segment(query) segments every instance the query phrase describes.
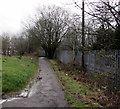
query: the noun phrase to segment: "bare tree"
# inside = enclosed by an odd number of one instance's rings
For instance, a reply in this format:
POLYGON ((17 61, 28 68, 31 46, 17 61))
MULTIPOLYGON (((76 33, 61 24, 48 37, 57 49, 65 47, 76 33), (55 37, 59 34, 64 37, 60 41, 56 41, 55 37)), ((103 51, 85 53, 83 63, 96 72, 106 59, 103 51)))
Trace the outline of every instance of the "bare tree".
POLYGON ((60 43, 67 34, 68 30, 69 16, 69 14, 64 10, 59 7, 53 6, 54 7, 50 7, 44 8, 44 12, 39 9, 38 9, 37 13, 36 17, 37 15, 37 19, 34 23, 34 26, 28 28, 28 30, 27 30, 30 35, 31 36, 37 39, 42 47, 45 51, 47 57, 52 58, 53 58, 54 54, 54 53, 56 49, 59 45, 60 43))
MULTIPOLYGON (((85 14, 90 16, 89 18, 95 22, 96 28, 94 28, 96 32, 95 31, 96 36, 95 40, 96 39, 102 39, 102 41, 100 41, 100 45, 104 50, 104 48, 108 48, 112 49, 115 47, 117 49, 120 49, 120 47, 115 45, 116 41, 117 43, 119 42, 118 46, 119 44, 120 46, 120 40, 119 36, 120 32, 120 12, 119 5, 120 7, 120 2, 111 1, 107 0, 106 1, 102 0, 97 1, 99 2, 85 2, 85 4, 89 10, 85 10, 85 14), (105 45, 106 42, 106 47, 105 45), (114 47, 112 47, 113 45, 114 47), (100 35, 100 38, 99 37, 100 35), (108 43, 109 42, 111 43, 108 43), (107 46, 108 44, 108 47, 107 46)), ((82 9, 80 5, 79 6, 77 2, 74 2, 76 6, 80 8, 81 9, 82 9)))
POLYGON ((3 33, 2 36, 2 54, 5 55, 9 55, 10 47, 10 38, 8 34, 7 33, 3 33))
POLYGON ((25 55, 23 54, 27 53, 28 47, 28 39, 26 37, 20 36, 18 37, 12 37, 11 39, 11 43, 12 47, 11 45, 12 49, 12 54, 17 53, 15 54, 19 55, 25 55), (13 52, 14 52, 15 53, 13 53, 13 52))
MULTIPOLYGON (((97 2, 84 2, 87 4, 84 4, 88 6, 86 7, 90 10, 88 11, 85 10, 85 13, 88 15, 93 16, 91 17, 96 18, 93 20, 95 20, 101 24, 104 24, 104 26, 106 25, 108 27, 112 27, 110 28, 115 29, 117 25, 118 27, 120 24, 120 20, 119 18, 120 14, 119 5, 120 5, 119 3, 114 1, 115 2, 112 2, 108 0, 104 1, 105 0, 100 0, 97 2)), ((81 9, 82 9, 80 5, 79 6, 77 2, 74 2, 76 6, 80 8, 81 9)))

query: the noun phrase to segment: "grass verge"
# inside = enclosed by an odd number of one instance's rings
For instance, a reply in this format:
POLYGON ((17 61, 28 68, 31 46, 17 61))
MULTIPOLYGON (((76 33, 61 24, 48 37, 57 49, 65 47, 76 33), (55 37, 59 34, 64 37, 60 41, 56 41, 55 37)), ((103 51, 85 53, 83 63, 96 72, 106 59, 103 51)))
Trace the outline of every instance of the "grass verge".
POLYGON ((2 59, 2 67, 3 65, 2 72, 2 95, 8 94, 9 93, 13 93, 21 90, 29 83, 31 78, 37 73, 38 67, 38 59, 37 57, 21 56, 23 57, 17 56, 3 56, 2 59))
POLYGON ((83 75, 84 74, 79 71, 79 75, 81 73, 81 74, 80 78, 77 74, 76 70, 71 70, 71 68, 67 68, 67 70, 64 69, 65 67, 66 66, 57 61, 53 60, 48 60, 50 64, 51 64, 57 75, 60 81, 61 85, 62 88, 65 93, 65 97, 67 100, 71 107, 110 107, 115 106, 116 108, 118 101, 117 96, 113 95, 107 96, 107 95, 104 90, 101 89, 96 86, 96 84, 94 84, 88 80, 86 79, 84 79, 86 77, 82 77, 83 75), (79 77, 79 80, 76 78, 79 77), (83 82, 83 79, 85 80, 83 82), (89 82, 91 83, 88 83, 89 82))
POLYGON ((2 94, 2 55, 0 53, 0 98, 2 94))

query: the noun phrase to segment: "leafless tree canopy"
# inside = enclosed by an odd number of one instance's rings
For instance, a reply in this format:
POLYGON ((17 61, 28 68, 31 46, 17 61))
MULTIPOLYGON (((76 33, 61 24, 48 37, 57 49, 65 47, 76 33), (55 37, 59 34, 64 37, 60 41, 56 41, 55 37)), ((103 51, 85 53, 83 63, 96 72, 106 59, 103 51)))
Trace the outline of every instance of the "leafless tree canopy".
MULTIPOLYGON (((93 46, 94 49, 120 49, 120 18, 120 1, 101 0, 100 0, 97 2, 91 2, 88 0, 86 0, 85 3, 85 7, 89 8, 84 10, 86 15, 87 16, 89 21, 91 26, 88 26, 93 28, 91 29, 95 30, 92 32, 92 36, 95 36, 93 40, 96 40, 95 44, 92 45, 97 47, 94 48, 93 46)), ((74 4, 78 7, 79 7, 79 9, 83 10, 80 5, 79 5, 77 1, 76 3, 74 0, 74 4)), ((88 21, 84 21, 87 22, 88 22, 88 21)), ((88 33, 89 35, 89 32, 88 33)), ((91 35, 91 32, 90 33, 91 35)))
POLYGON ((45 51, 46 55, 51 58, 53 57, 55 51, 59 44, 67 34, 68 32, 69 16, 68 12, 64 10, 59 7, 58 7, 52 6, 54 7, 48 7, 41 11, 39 8, 37 11, 37 19, 34 23, 34 26, 28 28, 28 33, 32 36, 30 37, 34 37, 38 40, 42 47, 45 51))
MULTIPOLYGON (((85 9, 85 13, 88 15, 92 16, 92 18, 101 24, 105 23, 104 24, 105 26, 110 27, 113 29, 115 29, 115 26, 119 26, 120 24, 120 8, 119 10, 120 6, 120 3, 116 1, 117 2, 113 1, 113 2, 108 0, 104 1, 106 0, 100 0, 97 2, 85 2, 85 4, 89 11, 86 11, 86 9, 85 9)), ((80 5, 76 2, 74 2, 76 6, 80 8, 81 9, 82 9, 80 5)))

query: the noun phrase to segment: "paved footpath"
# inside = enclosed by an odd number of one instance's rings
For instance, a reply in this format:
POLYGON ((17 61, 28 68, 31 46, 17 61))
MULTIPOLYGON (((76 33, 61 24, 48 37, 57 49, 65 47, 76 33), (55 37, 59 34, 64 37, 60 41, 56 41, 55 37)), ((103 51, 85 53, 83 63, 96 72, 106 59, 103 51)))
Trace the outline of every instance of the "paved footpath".
POLYGON ((41 57, 39 60, 40 67, 39 78, 38 76, 39 81, 35 82, 31 89, 31 90, 28 97, 26 98, 18 98, 11 101, 7 101, 2 104, 3 107, 68 107, 68 106, 64 97, 64 93, 63 92, 60 88, 60 86, 57 79, 55 74, 54 73, 54 72, 48 63, 45 59, 46 58, 41 57))

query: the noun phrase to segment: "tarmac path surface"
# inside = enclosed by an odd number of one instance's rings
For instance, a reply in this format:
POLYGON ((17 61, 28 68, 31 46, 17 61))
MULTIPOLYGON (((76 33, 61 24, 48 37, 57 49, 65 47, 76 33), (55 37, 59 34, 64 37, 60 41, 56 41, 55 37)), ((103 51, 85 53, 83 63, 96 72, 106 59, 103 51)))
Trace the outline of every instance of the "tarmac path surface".
POLYGON ((44 59, 46 58, 41 57, 39 60, 40 69, 38 79, 38 81, 34 83, 32 87, 28 96, 29 97, 23 98, 18 98, 11 100, 10 100, 3 102, 2 107, 68 107, 68 105, 64 97, 64 92, 61 90, 60 85, 58 82, 56 75, 55 75, 53 70, 50 66, 49 63, 44 59))

